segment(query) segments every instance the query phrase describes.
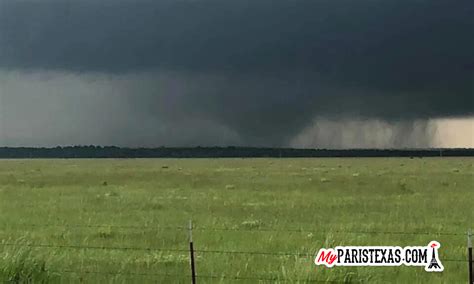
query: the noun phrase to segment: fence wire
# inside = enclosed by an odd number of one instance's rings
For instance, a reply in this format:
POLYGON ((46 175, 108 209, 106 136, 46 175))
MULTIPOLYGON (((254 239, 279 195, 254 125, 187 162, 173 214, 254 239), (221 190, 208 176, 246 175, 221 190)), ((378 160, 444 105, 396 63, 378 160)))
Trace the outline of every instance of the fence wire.
MULTIPOLYGON (((396 235, 451 236, 466 236, 466 233, 446 232, 428 232, 384 231, 364 231, 312 229, 286 228, 254 228, 198 226, 193 228, 194 231, 205 231, 260 232, 314 233, 315 232, 325 234, 373 234, 396 235)), ((0 242, 0 246, 63 249, 90 250, 104 250, 156 252, 164 252, 177 253, 185 255, 189 254, 189 248, 163 247, 146 247, 124 246, 81 245, 67 244, 63 245, 49 244, 21 243, 8 242, 0 242)), ((131 225, 91 225, 87 224, 83 225, 65 224, 10 224, 10 226, 19 226, 37 228, 53 227, 74 229, 95 228, 128 229, 145 231, 170 230, 187 230, 190 228, 183 226, 155 225, 152 224, 143 226, 131 225)), ((230 281, 290 282, 319 283, 346 283, 343 281, 286 278, 264 275, 245 276, 217 275, 204 275, 199 274, 195 277, 202 279, 210 279, 230 281)), ((213 250, 198 249, 194 251, 197 254, 219 254, 276 257, 288 256, 314 258, 316 253, 270 251, 213 250)), ((118 275, 134 277, 142 276, 145 277, 170 277, 176 279, 190 279, 191 275, 181 274, 155 273, 125 272, 117 271, 101 271, 77 270, 65 269, 67 270, 48 271, 52 273, 65 274, 91 274, 109 276, 118 275)), ((468 263, 468 259, 449 259, 442 259, 443 262, 458 263, 468 263)), ((351 280, 351 282, 368 282, 366 281, 351 280)))
MULTIPOLYGON (((136 251, 148 251, 173 252, 177 252, 185 254, 189 253, 189 249, 165 248, 143 247, 129 247, 107 246, 97 246, 75 245, 63 245, 41 244, 32 244, 10 243, 0 243, 0 246, 25 247, 38 248, 45 248, 68 249, 79 249, 102 250, 113 250, 136 251)), ((307 257, 315 257, 316 253, 306 253, 284 252, 276 252, 256 251, 214 250, 198 250, 193 251, 196 253, 209 254, 224 254, 257 255, 276 257, 286 256, 307 257)), ((468 262, 468 260, 454 259, 443 259, 443 261, 452 262, 468 262)))
MULTIPOLYGON (((273 282, 277 281, 280 282, 294 282, 317 283, 347 283, 347 281, 329 280, 304 279, 292 278, 271 277, 266 275, 244 276, 215 275, 203 275, 197 274, 195 278, 207 279, 230 280, 238 281, 241 280, 253 280, 273 282)), ((185 279, 191 279, 191 275, 183 274, 152 273, 121 272, 104 271, 72 270, 54 270, 50 273, 61 273, 84 274, 91 274, 109 276, 113 275, 132 276, 157 277, 169 277, 185 279)), ((363 281, 351 280, 352 283, 356 282, 357 283, 363 281)))

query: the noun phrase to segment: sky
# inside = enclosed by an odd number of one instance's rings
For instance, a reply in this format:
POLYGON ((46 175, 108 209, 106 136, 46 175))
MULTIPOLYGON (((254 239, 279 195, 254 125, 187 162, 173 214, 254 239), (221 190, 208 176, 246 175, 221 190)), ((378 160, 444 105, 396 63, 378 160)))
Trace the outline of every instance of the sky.
POLYGON ((470 0, 358 0, 116 0, 0 0, 0 146, 112 145, 134 147, 179 146, 263 146, 268 147, 383 148, 474 147, 474 16, 474 2, 470 0))

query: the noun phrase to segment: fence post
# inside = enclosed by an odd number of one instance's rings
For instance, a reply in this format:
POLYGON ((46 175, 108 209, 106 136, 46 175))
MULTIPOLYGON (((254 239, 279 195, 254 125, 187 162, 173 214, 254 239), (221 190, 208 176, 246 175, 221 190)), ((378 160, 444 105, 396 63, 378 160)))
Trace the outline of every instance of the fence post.
POLYGON ((468 234, 468 260, 469 278, 469 284, 474 284, 474 280, 473 275, 474 271, 473 270, 473 257, 472 238, 472 233, 471 229, 469 229, 468 234))
POLYGON ((192 284, 196 284, 195 262, 194 259, 194 251, 192 233, 193 226, 192 224, 192 220, 190 220, 189 223, 189 236, 190 254, 190 260, 191 272, 192 284))

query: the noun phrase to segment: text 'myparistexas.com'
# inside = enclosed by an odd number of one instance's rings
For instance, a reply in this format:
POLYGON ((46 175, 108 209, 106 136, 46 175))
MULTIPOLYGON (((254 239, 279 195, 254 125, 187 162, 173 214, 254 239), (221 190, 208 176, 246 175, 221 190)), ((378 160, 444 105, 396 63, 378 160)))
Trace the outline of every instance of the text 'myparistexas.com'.
POLYGON ((326 249, 324 248, 320 249, 315 259, 315 265, 324 265, 330 268, 336 266, 399 266, 403 265, 408 266, 424 266, 427 272, 440 272, 445 269, 441 262, 438 255, 438 250, 441 244, 436 241, 432 241, 426 246, 409 246, 404 248, 396 246, 340 246, 333 248, 326 249))

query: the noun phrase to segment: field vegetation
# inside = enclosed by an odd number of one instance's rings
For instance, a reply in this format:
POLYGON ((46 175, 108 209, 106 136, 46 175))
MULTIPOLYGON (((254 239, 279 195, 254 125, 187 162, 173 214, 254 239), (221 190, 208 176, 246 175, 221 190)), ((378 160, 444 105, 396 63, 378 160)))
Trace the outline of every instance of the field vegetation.
POLYGON ((473 158, 330 158, 326 159, 202 159, 0 160, 0 281, 24 282, 123 283, 189 283, 188 222, 193 219, 198 282, 207 283, 309 282, 314 281, 394 283, 467 283, 466 231, 474 226, 473 158), (444 273, 426 273, 423 267, 370 267, 356 268, 338 267, 330 269, 313 265, 314 255, 320 248, 341 245, 391 245, 404 246, 427 245, 432 239, 441 242, 440 258, 445 268, 444 273))

